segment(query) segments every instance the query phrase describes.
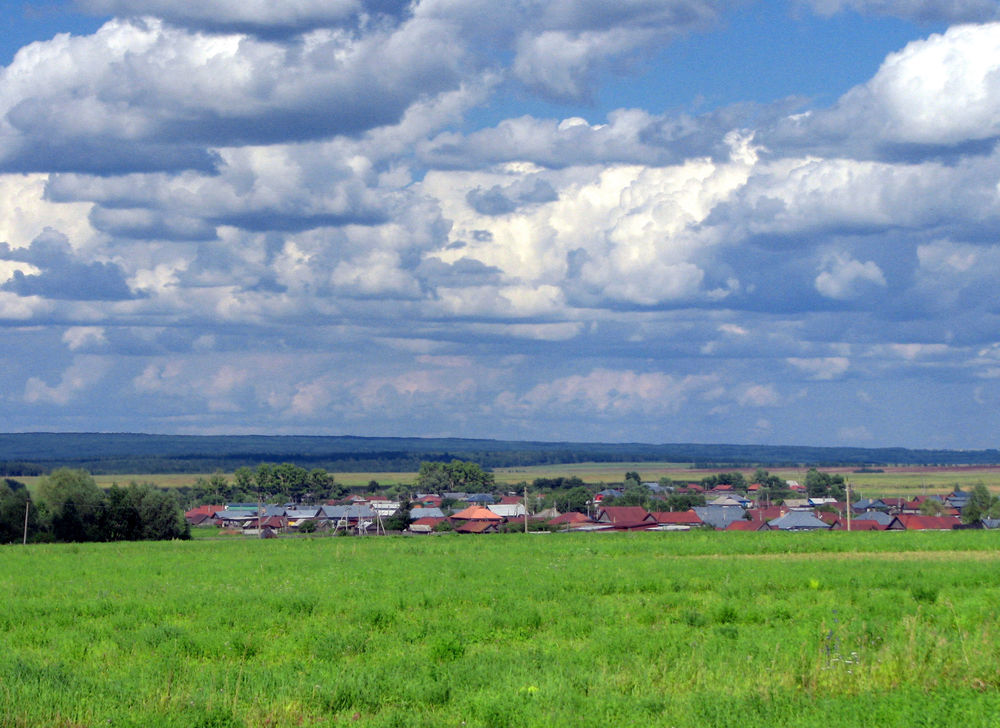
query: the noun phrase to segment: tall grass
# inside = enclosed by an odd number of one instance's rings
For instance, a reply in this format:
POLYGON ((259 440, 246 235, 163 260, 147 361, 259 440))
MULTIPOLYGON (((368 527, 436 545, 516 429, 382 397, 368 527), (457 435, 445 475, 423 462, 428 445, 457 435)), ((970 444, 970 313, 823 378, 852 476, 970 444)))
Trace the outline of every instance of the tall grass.
POLYGON ((7 547, 0 549, 0 726, 284 726, 337 724, 438 726, 663 725, 692 726, 799 725, 991 725, 1000 701, 1000 543, 991 531, 925 534, 668 533, 195 542, 7 547))

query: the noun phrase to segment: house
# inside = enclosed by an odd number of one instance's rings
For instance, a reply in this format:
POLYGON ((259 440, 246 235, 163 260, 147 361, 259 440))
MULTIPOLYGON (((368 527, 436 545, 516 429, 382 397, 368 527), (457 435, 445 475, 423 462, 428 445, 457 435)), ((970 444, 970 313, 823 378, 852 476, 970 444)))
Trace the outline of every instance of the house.
POLYGON ((836 505, 837 502, 835 498, 829 497, 809 497, 807 500, 809 506, 813 508, 824 505, 836 505))
POLYGON ((480 534, 485 533, 498 533, 501 521, 470 520, 457 526, 454 530, 458 533, 480 534))
POLYGON ((318 517, 322 524, 331 526, 336 530, 343 528, 348 529, 352 528, 365 532, 370 525, 378 520, 376 512, 370 506, 366 505, 344 505, 324 506, 320 509, 322 515, 318 517))
POLYGON ((547 525, 552 526, 558 526, 570 529, 577 527, 583 524, 592 524, 593 522, 587 515, 577 512, 570 512, 556 516, 547 521, 547 525))
POLYGON ((846 519, 839 520, 842 530, 859 531, 878 531, 885 530, 885 526, 875 520, 865 519, 853 519, 848 526, 846 519))
POLYGON ((927 501, 935 502, 943 508, 947 508, 943 497, 938 495, 918 495, 912 499, 903 503, 901 513, 908 515, 919 515, 922 508, 927 501))
POLYGON ((813 515, 833 528, 840 520, 840 514, 827 511, 814 511, 813 515))
POLYGON ((213 524, 216 513, 225 510, 224 506, 214 505, 202 505, 185 512, 185 518, 189 525, 195 526, 202 525, 209 525, 213 524))
POLYGON ((704 524, 712 527, 717 530, 724 530, 732 521, 741 520, 745 520, 745 512, 743 508, 735 506, 695 506, 693 509, 704 524))
POLYGON ((222 511, 217 512, 215 516, 215 522, 224 528, 230 528, 243 529, 249 521, 256 521, 258 515, 256 505, 253 511, 245 510, 231 510, 228 508, 222 511))
POLYGON ((522 518, 526 516, 527 512, 523 504, 518 502, 511 504, 493 504, 486 506, 490 511, 504 518, 522 518))
POLYGON ((751 522, 767 522, 783 515, 788 511, 782 506, 767 506, 765 507, 747 509, 746 514, 751 522))
POLYGON ((689 530, 690 528, 704 525, 700 518, 694 510, 690 509, 684 511, 676 511, 672 512, 666 511, 661 512, 657 511, 651 512, 654 518, 663 530, 689 530))
POLYGON ((882 511, 887 513, 889 511, 889 507, 885 502, 880 499, 868 499, 864 498, 856 502, 851 506, 854 512, 858 513, 876 511, 882 511))
POLYGON ((259 526, 257 517, 256 516, 244 523, 241 529, 244 535, 259 535, 266 538, 273 537, 287 528, 287 519, 282 516, 268 516, 260 519, 259 526))
POLYGON ((959 488, 956 488, 955 491, 945 497, 945 501, 947 505, 960 511, 965 508, 971 498, 971 493, 963 491, 959 488))
POLYGON ((952 516, 928 516, 900 514, 894 517, 885 530, 952 530, 961 524, 960 518, 952 516))
POLYGON ((759 521, 741 520, 737 520, 729 523, 725 530, 728 531, 762 531, 771 530, 768 523, 759 521))
POLYGON ((619 506, 613 507, 609 506, 598 510, 595 522, 599 524, 608 524, 616 530, 639 530, 652 528, 658 525, 656 519, 641 506, 619 506))
POLYGON ((595 503, 599 503, 606 498, 620 498, 624 493, 624 491, 620 489, 608 488, 610 489, 605 489, 597 493, 594 498, 595 503))
POLYGON ((431 533, 441 523, 447 520, 445 517, 428 517, 424 516, 413 521, 408 525, 408 530, 413 533, 431 533))
POLYGON ((720 496, 706 502, 706 505, 711 506, 735 506, 745 508, 751 501, 734 494, 732 495, 720 496))
POLYGON ((810 499, 806 498, 789 498, 784 500, 784 505, 787 510, 801 510, 806 511, 811 509, 810 499))
POLYGON ((433 508, 440 508, 443 500, 441 496, 433 494, 419 494, 415 500, 415 504, 420 507, 433 508))
POLYGON ((895 514, 901 513, 906 502, 906 499, 897 497, 893 498, 886 497, 881 499, 888 509, 890 513, 895 514))
POLYGON ((418 520, 424 518, 435 518, 440 519, 445 518, 444 512, 438 507, 415 507, 410 510, 410 518, 413 520, 418 520))
POLYGON ((472 504, 486 505, 495 503, 495 499, 492 495, 484 493, 475 493, 467 496, 464 500, 469 503, 472 504))
POLYGON ((871 521, 877 523, 881 529, 885 529, 892 521, 894 517, 886 513, 879 511, 869 511, 871 512, 861 513, 853 518, 854 523, 871 521))
POLYGON ((291 528, 297 528, 309 521, 314 521, 318 520, 322 512, 321 507, 299 507, 286 510, 287 526, 291 528))
POLYGON ((790 511, 782 516, 769 522, 770 529, 790 531, 827 530, 832 527, 810 513, 803 511, 790 511))
POLYGON ((368 504, 377 514, 380 518, 388 518, 395 514, 400 509, 401 505, 400 501, 395 501, 384 498, 373 497, 369 499, 368 504))
POLYGON ((450 516, 450 520, 454 522, 475 520, 476 521, 482 521, 498 523, 502 523, 504 519, 487 508, 475 505, 470 506, 450 516))

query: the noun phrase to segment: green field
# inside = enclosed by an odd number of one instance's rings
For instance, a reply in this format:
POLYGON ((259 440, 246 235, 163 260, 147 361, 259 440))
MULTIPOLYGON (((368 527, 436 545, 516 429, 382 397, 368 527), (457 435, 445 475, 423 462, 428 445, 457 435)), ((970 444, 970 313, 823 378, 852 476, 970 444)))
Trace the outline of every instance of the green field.
POLYGON ((38 726, 378 726, 880 726, 995 725, 1000 696, 1000 537, 995 531, 927 533, 664 533, 289 539, 21 546, 0 547, 0 727, 38 726))
MULTIPOLYGON (((910 496, 928 493, 944 493, 957 485, 970 491, 977 483, 983 483, 994 492, 1000 492, 1000 467, 968 467, 887 468, 881 473, 855 473, 849 468, 821 468, 824 472, 841 473, 851 482, 853 491, 870 497, 889 496, 910 496)), ((646 481, 656 481, 664 476, 673 480, 696 482, 721 470, 695 470, 684 464, 656 462, 626 462, 622 463, 580 463, 494 469, 498 485, 515 487, 522 482, 530 483, 537 478, 579 477, 592 487, 602 483, 621 483, 627 471, 637 471, 646 481)), ((190 486, 200 477, 208 478, 210 474, 131 474, 127 475, 95 475, 95 481, 104 488, 112 484, 125 485, 131 482, 148 483, 162 487, 190 486)), ((383 486, 414 483, 416 472, 360 472, 356 473, 334 473, 337 482, 349 487, 364 488, 373 479, 383 486)), ((806 469, 779 469, 771 471, 784 478, 805 482, 806 469)), ((20 477, 16 478, 32 488, 38 477, 20 477)), ((753 469, 740 469, 748 477, 754 473, 753 469)))

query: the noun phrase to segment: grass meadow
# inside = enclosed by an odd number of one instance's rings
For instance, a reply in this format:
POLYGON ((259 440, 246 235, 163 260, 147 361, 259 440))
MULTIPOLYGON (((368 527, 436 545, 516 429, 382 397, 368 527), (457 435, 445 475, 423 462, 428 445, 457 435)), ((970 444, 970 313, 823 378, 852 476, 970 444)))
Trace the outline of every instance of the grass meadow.
POLYGON ((1000 538, 995 531, 887 533, 657 533, 335 538, 14 546, 0 547, 0 727, 171 726, 181 727, 370 725, 375 726, 879 726, 994 725, 1000 701, 1000 538))

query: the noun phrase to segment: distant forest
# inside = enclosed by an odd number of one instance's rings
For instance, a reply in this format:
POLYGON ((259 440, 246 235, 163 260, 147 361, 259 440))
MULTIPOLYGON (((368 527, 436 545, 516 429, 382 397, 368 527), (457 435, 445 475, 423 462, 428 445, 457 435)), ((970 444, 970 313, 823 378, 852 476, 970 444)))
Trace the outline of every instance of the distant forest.
POLYGON ((332 436, 185 436, 120 433, 0 433, 0 476, 39 475, 60 467, 83 468, 94 474, 230 472, 241 466, 253 467, 262 462, 290 462, 306 468, 322 468, 332 472, 387 471, 418 471, 421 461, 469 460, 488 468, 588 462, 656 461, 686 463, 709 468, 761 467, 919 465, 975 465, 1000 464, 1000 450, 918 450, 902 448, 862 448, 752 445, 543 442, 448 438, 397 438, 332 436))

